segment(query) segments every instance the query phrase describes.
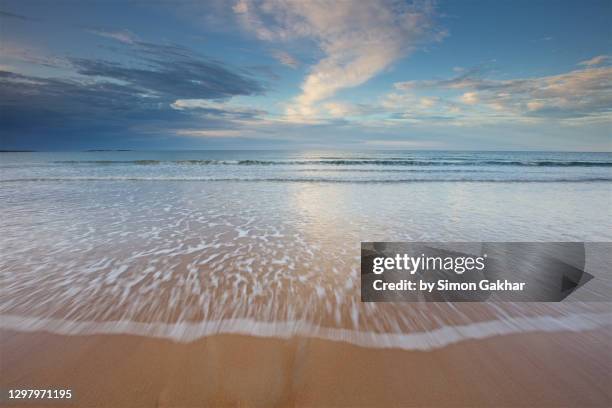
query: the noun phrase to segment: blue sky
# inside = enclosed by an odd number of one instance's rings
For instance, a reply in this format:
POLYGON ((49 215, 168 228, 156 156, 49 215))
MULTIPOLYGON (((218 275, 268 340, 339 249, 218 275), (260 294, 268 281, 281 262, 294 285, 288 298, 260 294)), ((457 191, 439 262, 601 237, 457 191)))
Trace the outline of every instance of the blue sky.
POLYGON ((120 2, 16 1, 0 1, 0 149, 65 150, 96 149, 231 149, 304 148, 612 151, 612 3, 608 1, 404 1, 386 0, 358 1, 288 1, 276 0, 120 2))

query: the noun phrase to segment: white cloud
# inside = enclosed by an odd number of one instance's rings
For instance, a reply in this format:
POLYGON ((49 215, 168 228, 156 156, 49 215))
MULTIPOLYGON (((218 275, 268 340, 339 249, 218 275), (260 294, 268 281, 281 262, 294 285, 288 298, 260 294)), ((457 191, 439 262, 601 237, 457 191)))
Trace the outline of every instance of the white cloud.
POLYGON ((421 97, 420 100, 420 106, 423 108, 432 108, 436 105, 439 100, 439 98, 435 97, 421 97))
POLYGON ((40 65, 55 68, 68 68, 70 65, 69 61, 63 58, 49 55, 39 49, 24 46, 16 43, 11 43, 4 40, 0 42, 0 56, 1 56, 7 59, 11 59, 36 65, 40 65))
POLYGON ((245 137, 247 136, 244 131, 233 129, 209 129, 205 130, 195 129, 180 129, 175 131, 176 134, 180 136, 196 137, 205 138, 232 138, 245 137))
POLYGON ((542 109, 545 107, 545 103, 544 102, 535 100, 536 101, 531 101, 527 102, 527 109, 530 111, 537 111, 542 109))
POLYGON ((280 62, 282 64, 290 67, 294 69, 298 67, 299 63, 295 58, 288 53, 283 51, 275 51, 273 54, 274 58, 280 62))
POLYGON ((235 114, 246 114, 254 116, 258 115, 262 115, 266 113, 265 111, 245 106, 234 105, 231 101, 217 101, 205 99, 179 99, 169 105, 174 109, 179 110, 212 110, 235 114))
POLYGON ((479 98, 477 93, 475 92, 465 92, 461 97, 462 102, 463 102, 469 105, 474 105, 478 103, 479 102, 479 98))
POLYGON ((221 109, 225 107, 225 103, 204 99, 178 99, 170 105, 173 109, 179 110, 196 109, 221 109))
POLYGON ((195 117, 199 117, 203 119, 211 119, 216 120, 221 119, 231 126, 242 126, 248 124, 252 125, 267 122, 264 118, 268 113, 266 111, 233 103, 232 101, 218 101, 202 99, 179 99, 169 105, 173 109, 188 112, 195 117))
POLYGON ((353 107, 349 104, 338 102, 329 102, 324 104, 324 107, 332 117, 336 117, 337 118, 341 117, 345 117, 349 115, 353 112, 353 107))
POLYGON ((369 145, 381 147, 394 148, 424 149, 429 148, 441 148, 444 144, 438 141, 422 140, 424 141, 418 140, 368 140, 363 143, 369 145))
MULTIPOLYGON (((386 96, 388 107, 406 106, 409 101, 414 102, 416 92, 427 90, 436 90, 451 94, 449 98, 455 97, 464 104, 465 112, 482 118, 487 116, 487 110, 496 117, 501 113, 517 118, 542 117, 567 118, 605 116, 609 117, 612 111, 612 66, 593 67, 588 64, 581 64, 588 67, 556 75, 505 80, 495 80, 482 78, 480 74, 463 76, 442 80, 408 81, 394 84, 395 91, 386 96)), ((440 101, 440 105, 444 105, 444 101, 440 101)))
POLYGON ((233 6, 234 13, 248 13, 249 9, 248 8, 248 3, 245 1, 241 1, 243 0, 239 1, 233 6))
POLYGON ((120 42, 127 44, 133 44, 138 41, 137 36, 128 30, 109 31, 92 29, 88 31, 91 33, 102 37, 113 39, 120 42))
POLYGON ((589 67, 601 65, 609 61, 610 57, 611 56, 603 55, 599 55, 588 60, 582 61, 577 65, 587 66, 589 67))
POLYGON ((289 103, 286 109, 287 116, 298 121, 316 116, 319 112, 318 103, 332 97, 340 90, 357 86, 362 84, 414 49, 422 41, 440 38, 445 34, 435 30, 433 23, 434 8, 429 1, 410 6, 400 1, 386 0, 351 1, 250 0, 241 0, 233 7, 245 27, 253 32, 260 39, 277 42, 303 38, 314 41, 323 53, 323 57, 311 69, 301 86, 302 92, 289 103))

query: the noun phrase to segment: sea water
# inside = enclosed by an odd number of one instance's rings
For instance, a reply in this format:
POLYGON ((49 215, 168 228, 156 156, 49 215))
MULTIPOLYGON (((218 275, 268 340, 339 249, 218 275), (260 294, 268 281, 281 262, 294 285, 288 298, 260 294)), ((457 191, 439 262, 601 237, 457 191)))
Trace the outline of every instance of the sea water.
POLYGON ((155 152, 107 151, 59 153, 0 153, 0 327, 21 330, 46 330, 68 334, 99 333, 130 333, 188 341, 219 332, 281 337, 297 335, 345 341, 365 346, 427 349, 470 338, 533 330, 584 330, 611 324, 609 297, 612 281, 607 254, 598 254, 592 271, 597 278, 578 291, 597 291, 602 301, 525 304, 459 304, 361 303, 359 295, 359 250, 361 241, 612 241, 612 153, 362 151, 358 152, 214 151, 155 152))

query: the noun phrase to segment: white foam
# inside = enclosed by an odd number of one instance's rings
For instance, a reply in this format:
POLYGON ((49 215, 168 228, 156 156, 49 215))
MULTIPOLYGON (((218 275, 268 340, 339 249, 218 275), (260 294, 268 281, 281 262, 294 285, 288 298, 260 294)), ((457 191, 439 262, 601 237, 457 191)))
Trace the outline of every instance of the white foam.
POLYGON ((182 343, 191 342, 211 335, 224 334, 248 335, 257 337, 286 339, 297 336, 309 338, 343 342, 363 347, 380 349, 385 348, 426 351, 440 348, 462 341, 529 332, 579 332, 612 326, 612 313, 575 313, 557 317, 548 316, 526 317, 519 317, 460 325, 442 327, 428 331, 407 333, 381 333, 323 327, 306 321, 266 322, 249 319, 231 319, 194 323, 182 322, 174 324, 142 323, 124 320, 101 322, 24 317, 13 315, 0 315, 0 328, 5 329, 26 332, 42 331, 64 335, 124 334, 166 339, 182 343))

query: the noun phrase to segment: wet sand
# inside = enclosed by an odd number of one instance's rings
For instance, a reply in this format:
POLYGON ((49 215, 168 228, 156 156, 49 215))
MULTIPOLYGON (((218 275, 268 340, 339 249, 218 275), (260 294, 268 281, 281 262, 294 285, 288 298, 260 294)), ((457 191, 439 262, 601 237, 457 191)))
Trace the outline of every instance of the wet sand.
MULTIPOLYGON (((301 338, 286 340, 233 335, 215 335, 190 343, 176 343, 172 341, 125 335, 64 336, 40 332, 28 333, 0 330, 1 388, 71 388, 74 396, 69 406, 104 407, 253 407, 412 406, 470 406, 606 407, 612 405, 612 331, 609 327, 580 333, 540 333, 518 334, 463 342, 427 352, 364 348, 339 342, 301 338)), ((63 404, 54 401, 43 406, 59 406, 63 404)), ((20 402, 14 406, 38 404, 20 402)))

